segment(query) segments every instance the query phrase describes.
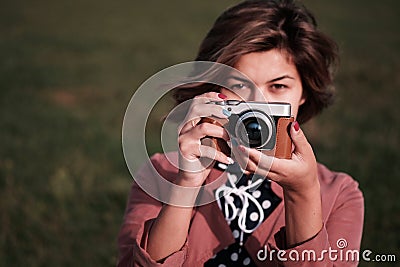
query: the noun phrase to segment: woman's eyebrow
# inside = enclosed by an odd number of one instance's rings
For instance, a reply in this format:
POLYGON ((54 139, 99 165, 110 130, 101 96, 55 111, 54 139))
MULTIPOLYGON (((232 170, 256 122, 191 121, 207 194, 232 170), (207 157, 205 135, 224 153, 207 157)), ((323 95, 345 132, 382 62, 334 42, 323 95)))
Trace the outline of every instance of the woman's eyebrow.
POLYGON ((227 80, 230 80, 231 79, 239 81, 245 83, 252 83, 250 80, 244 77, 234 76, 236 75, 232 75, 228 77, 227 80))
POLYGON ((278 81, 286 78, 292 79, 294 80, 295 78, 288 75, 285 75, 278 77, 271 80, 266 83, 270 83, 278 81))

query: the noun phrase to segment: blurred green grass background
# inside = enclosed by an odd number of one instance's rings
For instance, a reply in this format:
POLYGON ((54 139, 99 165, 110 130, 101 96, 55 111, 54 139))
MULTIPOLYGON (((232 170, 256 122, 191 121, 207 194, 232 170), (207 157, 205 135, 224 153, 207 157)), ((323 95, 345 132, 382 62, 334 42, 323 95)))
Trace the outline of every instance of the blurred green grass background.
MULTIPOLYGON (((139 1, 37 1, 1 1, 0 6, 0 224, 0 266, 114 266, 117 259, 116 238, 122 219, 131 179, 123 158, 121 146, 121 130, 124 111, 134 91, 144 80, 165 67, 194 59, 199 44, 217 16, 226 8, 238 1, 139 1)), ((399 59, 400 41, 398 26, 400 22, 400 3, 394 0, 372 1, 327 1, 307 0, 303 2, 316 14, 321 28, 337 40, 341 48, 341 65, 336 81, 338 95, 337 104, 304 127, 320 161, 335 170, 348 172, 358 180, 365 196, 366 206, 365 224, 362 248, 371 250, 375 253, 395 254, 400 262, 400 202, 398 198, 400 187, 399 123, 400 69, 399 59)), ((148 144, 151 152, 160 150, 157 140, 148 144)), ((361 262, 361 266, 387 266, 391 264, 361 262)), ((162 115, 161 110, 149 124, 155 126, 162 115)))

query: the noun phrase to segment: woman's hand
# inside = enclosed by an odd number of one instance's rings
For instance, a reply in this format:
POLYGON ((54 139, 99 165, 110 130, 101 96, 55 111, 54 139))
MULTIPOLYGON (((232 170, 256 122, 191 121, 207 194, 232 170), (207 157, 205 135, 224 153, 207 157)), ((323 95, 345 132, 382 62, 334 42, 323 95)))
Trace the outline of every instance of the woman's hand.
POLYGON ((214 117, 226 119, 229 114, 224 113, 223 106, 206 104, 211 101, 222 101, 226 96, 214 92, 210 92, 202 95, 198 96, 193 99, 183 124, 178 130, 179 158, 179 173, 175 182, 179 185, 186 187, 193 187, 193 191, 174 187, 171 191, 170 199, 172 203, 182 203, 182 205, 164 205, 153 224, 149 233, 148 242, 146 250, 153 259, 157 261, 164 259, 173 253, 181 249, 187 239, 192 213, 192 205, 195 201, 198 193, 198 186, 201 186, 213 167, 212 163, 216 160, 228 164, 233 163, 232 159, 213 148, 202 144, 203 137, 215 137, 229 140, 228 134, 223 127, 208 123, 204 123, 198 124, 202 117, 214 117))
POLYGON ((213 166, 214 161, 218 161, 227 164, 232 164, 233 160, 220 151, 208 145, 202 143, 202 139, 206 137, 212 137, 221 138, 227 141, 229 140, 229 136, 223 127, 206 122, 198 124, 202 117, 215 117, 225 119, 230 115, 222 106, 206 104, 211 101, 222 101, 227 97, 222 94, 213 92, 210 92, 197 96, 193 99, 183 125, 178 134, 179 154, 179 167, 178 184, 184 186, 200 186, 208 176, 213 166))
POLYGON ((291 127, 290 132, 294 147, 291 159, 280 159, 267 156, 259 151, 241 146, 238 147, 239 153, 235 153, 235 157, 239 162, 244 170, 261 175, 264 177, 268 177, 282 186, 284 195, 286 244, 287 247, 293 247, 314 237, 321 229, 323 224, 322 219, 322 210, 321 203, 320 188, 317 171, 317 163, 311 146, 304 135, 297 122, 294 122, 291 127))
POLYGON ((268 156, 258 150, 245 147, 241 145, 234 152, 235 157, 243 169, 249 172, 258 174, 264 177, 267 177, 281 185, 285 191, 301 194, 306 194, 309 190, 319 186, 317 174, 317 163, 311 146, 308 142, 303 132, 300 128, 297 122, 293 122, 291 127, 290 132, 294 147, 291 159, 281 159, 268 156))

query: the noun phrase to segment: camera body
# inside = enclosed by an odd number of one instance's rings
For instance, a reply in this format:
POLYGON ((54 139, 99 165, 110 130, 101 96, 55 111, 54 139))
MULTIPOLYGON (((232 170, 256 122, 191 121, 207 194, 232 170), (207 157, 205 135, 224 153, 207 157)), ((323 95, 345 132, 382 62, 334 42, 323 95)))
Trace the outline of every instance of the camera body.
MULTIPOLYGON (((228 110, 231 114, 227 119, 213 118, 203 118, 201 122, 207 122, 223 126, 228 132, 231 138, 234 138, 239 144, 262 151, 265 154, 279 158, 291 158, 292 143, 289 132, 289 128, 294 119, 291 115, 291 106, 289 103, 275 102, 247 102, 235 100, 227 100, 225 101, 212 101, 207 104, 221 105, 224 109, 228 110)), ((213 146, 225 153, 230 153, 230 149, 222 139, 213 138, 213 146)))

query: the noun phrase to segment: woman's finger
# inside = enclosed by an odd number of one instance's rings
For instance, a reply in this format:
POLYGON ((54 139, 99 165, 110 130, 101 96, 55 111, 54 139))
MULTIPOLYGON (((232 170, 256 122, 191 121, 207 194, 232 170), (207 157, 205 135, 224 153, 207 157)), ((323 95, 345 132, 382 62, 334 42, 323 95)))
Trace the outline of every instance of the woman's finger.
POLYGON ((222 119, 226 119, 230 116, 230 112, 224 108, 224 106, 219 105, 209 104, 210 101, 222 101, 224 96, 220 94, 214 92, 211 92, 198 96, 197 96, 191 101, 189 110, 188 110, 184 120, 179 129, 182 133, 186 132, 199 123, 200 119, 204 117, 210 117, 210 118, 214 117, 222 119))
POLYGON ((180 130, 181 133, 184 133, 194 127, 199 123, 202 118, 209 118, 213 119, 214 118, 219 121, 221 125, 226 123, 229 116, 231 115, 229 111, 228 111, 222 106, 210 104, 196 104, 188 114, 187 114, 185 119, 180 130))
POLYGON ((274 159, 273 157, 267 155, 261 151, 243 146, 244 145, 239 145, 238 149, 246 157, 248 161, 247 166, 248 164, 248 170, 265 177, 270 172, 270 168, 272 163, 274 159))
POLYGON ((275 158, 267 155, 261 151, 243 146, 244 145, 240 145, 239 148, 240 149, 246 153, 247 153, 250 160, 257 163, 258 164, 260 168, 267 169, 269 170, 275 158))
POLYGON ((193 127, 191 131, 186 133, 186 134, 191 136, 193 138, 197 139, 201 139, 205 137, 210 137, 221 138, 227 141, 230 139, 228 132, 223 127, 209 123, 205 122, 193 127))
POLYGON ((292 140, 295 148, 294 149, 293 154, 294 154, 299 157, 309 156, 310 155, 314 155, 312 148, 300 127, 297 121, 296 121, 292 123, 290 131, 291 137, 292 140))
POLYGON ((229 165, 234 163, 233 159, 229 157, 220 151, 219 151, 212 147, 205 145, 200 145, 199 148, 199 158, 206 158, 210 159, 214 161, 218 161, 226 164, 229 165))

